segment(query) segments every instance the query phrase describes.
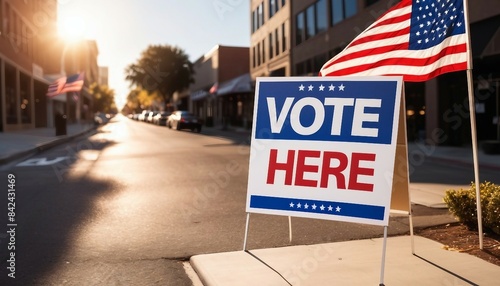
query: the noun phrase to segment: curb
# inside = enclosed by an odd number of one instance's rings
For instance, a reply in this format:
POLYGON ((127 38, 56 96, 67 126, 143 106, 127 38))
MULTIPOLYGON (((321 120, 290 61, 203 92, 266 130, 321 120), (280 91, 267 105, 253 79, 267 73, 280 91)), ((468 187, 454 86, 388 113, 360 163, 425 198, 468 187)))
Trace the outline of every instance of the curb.
POLYGON ((41 144, 35 145, 35 147, 24 151, 22 151, 0 158, 0 165, 6 164, 10 162, 32 154, 36 154, 49 149, 67 142, 86 134, 96 130, 95 126, 76 134, 70 135, 66 135, 63 137, 52 140, 41 144))

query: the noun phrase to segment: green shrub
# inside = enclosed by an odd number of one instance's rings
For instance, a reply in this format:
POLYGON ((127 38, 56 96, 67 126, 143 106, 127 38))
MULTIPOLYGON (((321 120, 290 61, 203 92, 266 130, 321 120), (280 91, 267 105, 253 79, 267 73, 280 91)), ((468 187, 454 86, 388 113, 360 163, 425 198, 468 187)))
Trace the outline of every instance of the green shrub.
MULTIPOLYGON (((461 222, 471 229, 477 229, 476 187, 475 184, 472 182, 469 189, 452 190, 447 190, 444 199, 444 201, 447 205, 450 212, 461 222)), ((480 184, 480 191, 483 226, 500 235, 500 185, 496 185, 490 182, 485 182, 480 184)))
POLYGON ((500 185, 496 185, 496 189, 492 190, 491 195, 489 198, 489 202, 486 206, 485 223, 487 227, 491 229, 494 233, 500 234, 500 185))

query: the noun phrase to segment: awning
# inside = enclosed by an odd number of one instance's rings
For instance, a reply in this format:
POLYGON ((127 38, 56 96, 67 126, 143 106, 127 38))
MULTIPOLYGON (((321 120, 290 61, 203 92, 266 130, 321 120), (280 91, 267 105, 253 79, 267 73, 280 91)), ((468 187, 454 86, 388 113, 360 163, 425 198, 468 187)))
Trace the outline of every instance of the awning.
POLYGON ((200 100, 203 99, 209 95, 210 93, 204 90, 200 90, 193 92, 190 96, 191 100, 194 101, 200 100))
POLYGON ((483 51, 481 55, 481 57, 485 57, 489 56, 498 55, 500 54, 500 27, 499 27, 486 46, 483 51))
POLYGON ((217 95, 222 95, 238 93, 248 93, 253 92, 252 83, 251 78, 249 73, 247 73, 242 75, 225 82, 220 85, 217 91, 217 95))
POLYGON ((496 16, 476 23, 472 23, 470 28, 472 55, 473 53, 473 58, 482 58, 487 56, 498 55, 500 52, 500 16, 496 16))

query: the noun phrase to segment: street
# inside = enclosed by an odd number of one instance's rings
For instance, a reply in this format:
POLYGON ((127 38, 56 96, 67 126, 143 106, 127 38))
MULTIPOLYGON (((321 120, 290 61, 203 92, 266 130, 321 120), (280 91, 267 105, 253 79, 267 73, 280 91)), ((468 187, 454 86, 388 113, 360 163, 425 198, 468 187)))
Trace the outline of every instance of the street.
MULTIPOLYGON (((5 243, 10 238, 0 237, 2 268, 0 285, 192 285, 183 265, 192 255, 240 250, 243 244, 246 214, 245 210, 249 149, 248 135, 244 133, 219 132, 209 129, 201 132, 177 131, 118 116, 86 138, 81 138, 3 167, 0 172, 5 181, 10 173, 15 176, 15 273, 16 279, 9 278, 4 272, 8 266, 9 252, 5 243)), ((382 236, 383 228, 376 226, 308 219, 293 218, 293 245, 312 244, 382 236)), ((251 214, 248 249, 270 248, 290 245, 288 233, 288 217, 251 214)), ((466 184, 473 180, 473 171, 464 167, 426 162, 419 165, 411 175, 411 180, 416 182, 466 184)), ((409 225, 407 216, 393 216, 389 228, 389 235, 408 233, 409 225)), ((430 209, 416 206, 415 216, 447 213, 445 209, 430 209)), ((494 171, 485 170, 481 175, 482 180, 494 180, 497 176, 494 171)), ((1 219, 1 233, 6 233, 7 215, 3 211, 1 219)), ((8 205, 8 197, 0 196, 0 205, 8 205)))

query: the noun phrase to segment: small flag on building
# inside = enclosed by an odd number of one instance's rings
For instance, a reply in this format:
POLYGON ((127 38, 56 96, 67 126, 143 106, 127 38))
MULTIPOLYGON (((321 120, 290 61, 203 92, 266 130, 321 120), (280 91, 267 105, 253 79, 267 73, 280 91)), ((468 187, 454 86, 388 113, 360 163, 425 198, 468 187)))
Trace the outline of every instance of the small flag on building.
POLYGON ((83 86, 84 82, 84 72, 77 74, 68 77, 64 86, 61 91, 61 93, 72 92, 80 92, 83 86))
POLYGON ((49 85, 48 91, 46 95, 49 97, 53 97, 67 92, 80 92, 83 87, 84 81, 84 72, 77 74, 67 77, 62 77, 58 79, 49 85))
POLYGON ((464 11, 464 0, 404 0, 390 9, 358 36, 341 52, 324 64, 320 71, 320 76, 347 76, 398 75, 402 75, 405 81, 425 81, 444 73, 468 69, 469 50, 464 11))
POLYGON ((214 85, 210 88, 209 93, 214 94, 216 94, 218 90, 218 82, 214 83, 216 84, 212 84, 214 85))
POLYGON ((59 95, 57 94, 61 94, 61 91, 63 87, 66 82, 66 77, 61 77, 49 85, 47 94, 45 94, 49 97, 53 97, 59 95))

